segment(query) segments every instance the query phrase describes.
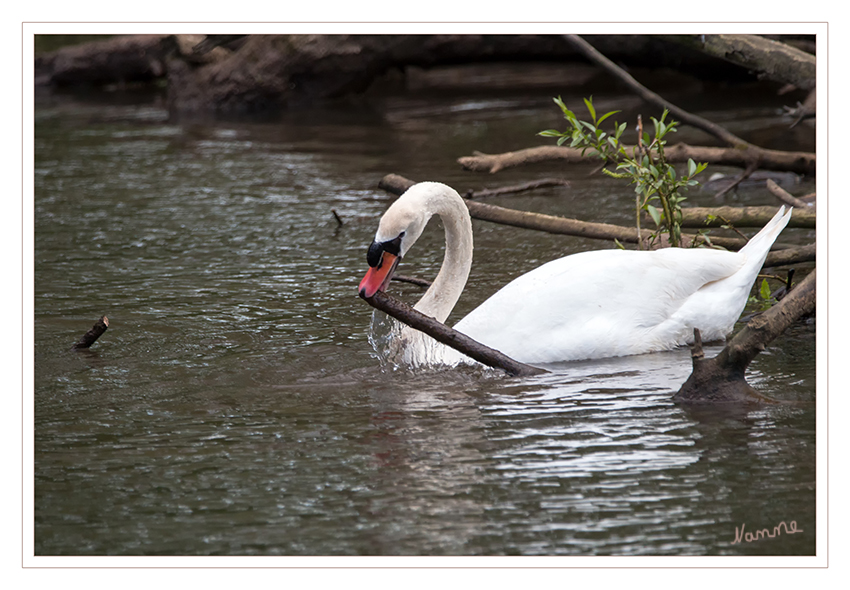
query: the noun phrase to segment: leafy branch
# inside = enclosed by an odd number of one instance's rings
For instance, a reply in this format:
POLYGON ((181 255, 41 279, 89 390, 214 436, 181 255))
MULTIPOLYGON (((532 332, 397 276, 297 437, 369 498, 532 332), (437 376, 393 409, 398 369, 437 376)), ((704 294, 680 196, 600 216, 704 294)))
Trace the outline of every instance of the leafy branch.
POLYGON ((561 146, 569 141, 569 146, 580 149, 583 156, 589 149, 608 163, 616 163, 615 172, 603 167, 604 173, 614 178, 628 180, 635 186, 636 227, 640 235, 640 213, 645 210, 656 224, 655 238, 662 229, 666 231, 672 246, 679 246, 681 242, 682 204, 686 199, 683 192, 699 183, 692 178, 707 168, 705 163, 696 164, 692 159, 688 159, 686 175, 678 176, 675 167, 667 162, 664 152, 667 134, 677 131, 678 122, 666 120, 669 113, 665 108, 660 119, 651 118, 654 128, 654 135, 645 132, 641 119, 638 115, 638 141, 630 153, 620 140, 628 124, 614 124, 614 129, 607 133, 599 126, 607 119, 621 111, 612 111, 598 116, 592 102, 592 97, 583 99, 592 121, 580 120, 558 96, 554 101, 560 108, 569 125, 566 131, 551 129, 540 132, 541 137, 557 137, 557 145, 561 146))

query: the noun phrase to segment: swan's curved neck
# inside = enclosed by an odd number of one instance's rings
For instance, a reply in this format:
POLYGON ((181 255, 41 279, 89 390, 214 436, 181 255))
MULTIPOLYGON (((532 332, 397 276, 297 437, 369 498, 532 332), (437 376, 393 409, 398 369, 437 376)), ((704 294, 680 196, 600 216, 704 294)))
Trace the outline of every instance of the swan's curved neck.
POLYGON ((445 186, 443 190, 433 193, 428 200, 427 207, 431 214, 439 215, 444 225, 446 241, 445 255, 440 271, 432 284, 414 308, 444 323, 458 300, 466 284, 472 263, 473 243, 472 226, 468 210, 462 198, 453 190, 445 186))

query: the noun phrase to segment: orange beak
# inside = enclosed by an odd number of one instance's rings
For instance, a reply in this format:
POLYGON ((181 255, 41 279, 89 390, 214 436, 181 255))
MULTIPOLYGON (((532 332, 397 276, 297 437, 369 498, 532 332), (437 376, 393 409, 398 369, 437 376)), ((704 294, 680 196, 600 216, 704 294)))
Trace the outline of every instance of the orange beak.
POLYGON ((374 296, 377 291, 385 291, 400 260, 400 256, 384 251, 377 265, 370 267, 366 274, 359 284, 359 293, 362 298, 369 298, 374 296))

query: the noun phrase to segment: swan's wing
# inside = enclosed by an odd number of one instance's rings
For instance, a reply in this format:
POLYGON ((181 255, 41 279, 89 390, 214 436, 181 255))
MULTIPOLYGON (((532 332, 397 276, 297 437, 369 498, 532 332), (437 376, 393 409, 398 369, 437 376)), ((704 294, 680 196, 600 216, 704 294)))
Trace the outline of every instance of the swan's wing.
POLYGON ((649 252, 606 250, 581 253, 550 262, 512 281, 458 323, 456 329, 519 360, 540 362, 625 355, 669 348, 680 342, 669 342, 683 332, 681 318, 673 328, 669 322, 693 295, 705 286, 730 277, 744 265, 745 257, 736 253, 703 249, 677 249, 671 248, 649 252))

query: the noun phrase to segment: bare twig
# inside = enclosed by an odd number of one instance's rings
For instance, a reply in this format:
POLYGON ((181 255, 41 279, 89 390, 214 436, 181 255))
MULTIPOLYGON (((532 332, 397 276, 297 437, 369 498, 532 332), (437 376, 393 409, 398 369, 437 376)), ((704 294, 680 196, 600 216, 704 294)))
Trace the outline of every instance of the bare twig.
POLYGON ((470 189, 462 196, 467 199, 473 199, 491 197, 521 192, 551 186, 570 186, 569 181, 563 179, 547 178, 511 186, 495 188, 496 189, 485 189, 477 191, 470 189))
POLYGON ((742 172, 730 183, 718 192, 715 194, 715 198, 719 199, 729 192, 736 188, 739 184, 751 176, 755 172, 758 167, 758 162, 750 162, 742 172))
POLYGON ((431 282, 424 279, 419 279, 419 278, 401 275, 393 275, 391 280, 396 281, 412 284, 421 287, 426 288, 430 286, 431 282))

